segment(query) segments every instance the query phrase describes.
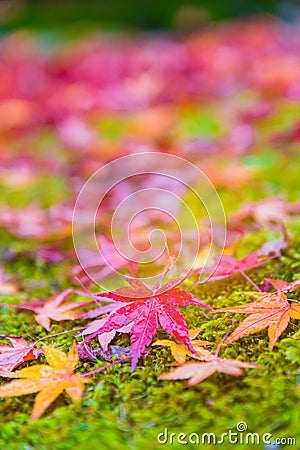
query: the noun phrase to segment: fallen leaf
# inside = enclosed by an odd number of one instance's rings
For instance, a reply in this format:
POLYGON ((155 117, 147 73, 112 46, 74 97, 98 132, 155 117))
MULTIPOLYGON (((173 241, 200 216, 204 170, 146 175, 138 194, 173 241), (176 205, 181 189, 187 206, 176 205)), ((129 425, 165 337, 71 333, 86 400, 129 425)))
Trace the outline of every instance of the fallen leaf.
POLYGON ((1 338, 9 340, 13 346, 5 344, 0 345, 0 371, 11 372, 18 366, 24 362, 30 360, 37 359, 38 355, 44 353, 42 348, 38 349, 34 347, 35 343, 29 345, 23 337, 0 336, 1 338))
POLYGON ((91 282, 90 276, 98 282, 108 277, 116 271, 118 272, 128 265, 131 275, 135 275, 137 268, 137 264, 127 259, 118 252, 113 242, 102 234, 98 239, 101 245, 100 246, 101 251, 97 252, 86 249, 80 249, 80 256, 81 264, 75 266, 72 270, 75 275, 80 278, 82 282, 91 282))
POLYGON ((82 313, 72 311, 74 310, 91 304, 91 302, 66 303, 66 300, 72 297, 74 293, 73 289, 70 288, 62 292, 51 297, 42 304, 44 305, 31 308, 36 314, 35 318, 38 323, 42 326, 48 331, 50 330, 50 321, 53 320, 57 321, 68 320, 75 320, 82 317, 82 313))
POLYGON ((0 205, 0 226, 6 228, 11 233, 24 239, 45 240, 57 240, 65 238, 71 235, 72 229, 69 214, 63 206, 53 207, 48 210, 44 210, 35 204, 31 204, 25 208, 12 208, 7 205, 0 205))
POLYGON ((248 202, 243 204, 240 209, 232 214, 229 219, 229 223, 231 227, 244 226, 242 225, 250 226, 251 230, 251 221, 253 222, 254 226, 266 228, 272 228, 276 230, 280 230, 276 225, 287 222, 291 217, 299 212, 300 206, 299 202, 292 203, 288 203, 284 196, 277 196, 279 197, 269 198, 256 202, 248 202))
POLYGON ((296 280, 295 281, 290 283, 282 280, 275 280, 271 278, 266 278, 265 280, 269 283, 273 285, 277 292, 281 292, 286 293, 294 291, 294 290, 300 286, 300 279, 296 280))
POLYGON ((273 293, 268 294, 261 292, 255 292, 250 294, 258 300, 256 302, 235 307, 229 307, 215 310, 213 313, 226 312, 246 314, 250 314, 234 331, 225 341, 225 344, 230 344, 247 335, 253 334, 266 328, 268 328, 269 343, 269 350, 271 350, 279 337, 289 324, 290 318, 296 319, 300 319, 300 304, 290 304, 286 296, 283 292, 273 293))
POLYGON ((225 359, 218 357, 214 356, 208 361, 197 363, 187 363, 166 374, 160 376, 159 379, 162 380, 174 380, 189 379, 188 386, 191 386, 201 382, 210 376, 217 372, 223 373, 235 376, 241 376, 244 368, 257 368, 261 367, 254 363, 250 363, 244 362, 238 360, 230 359, 225 359))
POLYGON ((210 309, 209 306, 194 298, 192 294, 174 287, 174 281, 170 282, 166 286, 170 286, 169 290, 165 290, 165 286, 156 292, 151 291, 148 287, 139 280, 130 278, 125 278, 129 285, 108 293, 98 294, 99 301, 101 296, 110 298, 116 301, 125 303, 126 304, 110 314, 102 327, 89 336, 89 338, 116 330, 127 325, 132 324, 130 332, 132 348, 132 370, 134 370, 140 357, 146 346, 150 344, 158 326, 158 318, 161 325, 169 334, 174 336, 179 342, 183 342, 193 354, 195 353, 188 335, 188 330, 183 315, 174 306, 187 306, 191 305, 200 306, 210 309))
POLYGON ((284 236, 281 238, 271 241, 266 242, 257 252, 257 256, 260 257, 264 257, 268 256, 279 257, 281 256, 282 252, 286 247, 289 241, 289 237, 284 227, 283 230, 284 236))
POLYGON ((89 305, 94 302, 82 302, 64 303, 68 298, 72 297, 74 290, 70 288, 62 292, 51 297, 44 301, 40 300, 32 303, 33 304, 27 303, 17 305, 8 303, 1 303, 0 306, 10 307, 17 309, 23 309, 32 311, 36 313, 35 320, 48 331, 50 330, 50 324, 51 320, 59 321, 66 320, 75 320, 79 318, 85 317, 86 313, 84 312, 75 312, 72 310, 89 305))
POLYGON ((0 295, 6 295, 18 292, 18 288, 16 282, 15 277, 11 276, 5 275, 4 270, 0 265, 0 295))
POLYGON ((37 420, 57 397, 65 390, 72 399, 81 399, 84 388, 84 384, 90 381, 90 379, 81 375, 74 374, 74 370, 79 360, 75 341, 67 354, 58 349, 48 346, 44 347, 44 351, 48 365, 36 365, 22 369, 13 373, 0 373, 1 376, 12 378, 19 378, 21 379, 0 386, 0 397, 4 398, 29 394, 38 392, 35 401, 30 421, 31 423, 37 420))
POLYGON ((167 339, 155 341, 152 345, 156 346, 160 345, 161 346, 170 347, 171 353, 177 363, 178 362, 180 364, 185 363, 187 356, 197 359, 205 360, 210 358, 211 352, 203 347, 211 344, 211 342, 203 340, 196 339, 201 329, 200 328, 193 330, 189 330, 188 334, 192 345, 196 353, 192 353, 186 345, 182 343, 177 343, 176 341, 166 340, 167 339))
MULTIPOLYGON (((254 253, 251 253, 241 260, 237 260, 234 256, 223 254, 220 259, 213 273, 206 281, 214 281, 223 279, 231 276, 238 273, 242 273, 246 271, 257 267, 265 263, 271 259, 271 257, 261 257, 254 253)), ((193 271, 194 274, 202 273, 203 268, 193 271)), ((211 268, 204 268, 209 274, 211 268)))
MULTIPOLYGON (((98 336, 98 340, 100 344, 102 349, 105 351, 107 351, 109 343, 113 340, 117 332, 122 333, 129 333, 131 329, 132 325, 133 324, 128 324, 116 330, 114 329, 108 332, 99 334, 98 336)), ((107 320, 107 318, 102 318, 92 322, 83 330, 82 335, 91 335, 95 336, 99 330, 103 327, 107 320)))

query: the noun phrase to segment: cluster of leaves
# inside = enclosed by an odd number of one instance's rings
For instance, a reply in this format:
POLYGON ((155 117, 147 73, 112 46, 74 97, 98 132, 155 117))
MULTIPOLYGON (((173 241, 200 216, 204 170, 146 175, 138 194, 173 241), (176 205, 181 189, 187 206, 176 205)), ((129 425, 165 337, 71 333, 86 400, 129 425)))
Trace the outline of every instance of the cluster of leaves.
MULTIPOLYGON (((158 378, 165 380, 189 379, 188 385, 199 383, 216 372, 239 376, 244 369, 261 368, 257 363, 219 357, 220 348, 268 328, 270 351, 291 321, 300 319, 300 309, 297 295, 300 284, 297 272, 285 281, 272 278, 272 262, 283 261, 282 256, 290 244, 290 235, 284 227, 297 221, 300 205, 295 193, 287 199, 268 178, 266 171, 277 157, 281 164, 280 144, 284 142, 294 167, 294 145, 299 139, 299 117, 290 102, 298 100, 300 60, 289 56, 298 52, 298 45, 289 28, 270 22, 259 25, 247 24, 221 28, 218 32, 207 30, 199 37, 193 37, 179 43, 169 38, 145 39, 141 42, 131 39, 111 43, 89 37, 87 43, 69 53, 57 48, 45 55, 29 36, 24 35, 20 46, 15 47, 15 36, 5 38, 1 52, 1 76, 3 80, 0 91, 0 171, 1 175, 0 226, 5 235, 0 268, 0 293, 10 303, 1 303, 2 307, 28 311, 48 334, 29 343, 24 336, 11 336, 2 329, 0 351, 0 376, 17 379, 0 386, 0 397, 9 397, 37 393, 31 421, 37 420, 54 400, 65 390, 72 399, 81 399, 85 382, 92 381, 89 376, 130 359, 133 371, 147 352, 157 353, 160 347, 168 347, 178 367, 158 378), (173 279, 166 285, 151 289, 135 277, 142 268, 118 253, 110 237, 110 217, 119 202, 134 191, 134 180, 129 180, 113 189, 97 219, 98 238, 105 261, 86 248, 85 266, 96 273, 99 281, 111 275, 114 270, 121 271, 128 286, 107 292, 95 293, 88 277, 77 261, 70 239, 73 206, 79 190, 90 175, 107 162, 143 150, 164 151, 187 158, 203 170, 223 195, 228 219, 228 232, 225 250, 215 270, 204 285, 242 275, 258 292, 246 292, 241 304, 221 307, 200 300, 193 294, 195 285, 202 285, 193 278, 203 271, 200 252, 197 266, 188 279, 173 279), (31 290, 29 280, 22 280, 22 270, 11 273, 12 264, 28 258, 50 267, 67 262, 70 266, 64 278, 51 286, 51 297, 44 299, 20 301, 18 295, 31 290), (201 338, 202 327, 189 329, 181 309, 187 307, 200 312, 208 320, 222 313, 248 315, 232 332, 232 326, 219 343, 201 338), (80 327, 65 333, 77 333, 68 355, 54 346, 44 346, 43 341, 57 336, 49 334, 52 322, 79 321, 80 327), (295 123, 274 133, 264 131, 280 115, 295 118, 295 123), (84 373, 73 373, 81 370, 79 360, 95 361, 96 357, 109 361, 109 365, 84 373), (247 273, 262 266, 268 276, 257 285, 247 273), (91 290, 77 293, 74 288, 73 274, 91 290), (247 249, 247 238, 258 235, 258 246, 247 249), (173 338, 153 340, 157 333, 165 332, 173 338), (124 347, 122 339, 124 334, 130 337, 130 347, 124 347), (261 154, 257 149, 272 146, 272 151, 261 154), (204 112, 199 106, 199 98, 208 107, 204 112), (231 64, 223 64, 223 54, 227 54, 231 64), (243 96, 244 91, 252 92, 250 99, 243 96), (49 365, 36 363, 45 358, 49 365), (249 294, 256 300, 249 304, 249 294), (184 288, 177 287, 184 281, 184 288)), ((153 224, 168 229, 168 219, 161 220, 152 212, 141 225, 142 231, 153 224)), ((133 242, 143 249, 143 234, 138 226, 132 230, 133 242)), ((199 212, 205 245, 211 243, 205 222, 199 212)), ((283 179, 281 186, 298 182, 298 176, 283 179)), ((176 234, 170 236, 171 247, 179 246, 176 234)), ((163 182, 153 176, 151 180, 155 186, 164 187, 163 182)), ((182 197, 188 194, 181 190, 177 194, 182 197)), ((182 244, 193 246, 193 241, 182 244)), ((142 187, 148 188, 148 179, 142 187)))
MULTIPOLYGON (((267 278, 267 282, 275 287, 276 292, 249 292, 257 300, 252 303, 234 307, 228 307, 216 310, 194 297, 191 293, 174 286, 183 280, 172 280, 168 285, 153 291, 138 279, 126 278, 129 285, 113 291, 89 295, 98 302, 108 300, 108 304, 87 312, 75 313, 74 309, 89 306, 95 302, 68 303, 65 301, 75 293, 69 289, 37 305, 22 304, 16 307, 35 311, 37 322, 49 331, 50 327, 50 319, 57 321, 103 316, 107 316, 93 321, 83 330, 84 342, 77 347, 75 341, 67 356, 59 350, 49 346, 36 348, 37 341, 29 345, 23 337, 2 336, 13 345, 0 345, 0 376, 21 379, 0 387, 0 396, 5 397, 15 396, 38 392, 31 420, 35 421, 64 389, 73 398, 82 398, 83 386, 89 379, 73 373, 79 360, 78 348, 82 358, 95 358, 94 349, 87 346, 90 339, 97 337, 103 350, 101 356, 106 358, 108 346, 115 336, 116 332, 129 333, 131 338, 130 358, 132 362, 132 371, 136 368, 138 361, 152 341, 158 326, 158 320, 167 333, 174 336, 177 341, 159 340, 153 344, 157 346, 170 347, 174 359, 181 366, 167 374, 159 377, 163 380, 190 379, 189 385, 199 383, 217 371, 237 376, 242 374, 242 368, 259 368, 259 365, 232 359, 219 358, 219 352, 222 344, 228 345, 243 337, 268 328, 269 332, 269 349, 271 350, 291 319, 300 319, 300 305, 288 302, 287 294, 300 287, 300 279, 290 283, 284 281, 267 278), (214 355, 208 348, 212 342, 196 339, 201 330, 188 330, 184 317, 176 306, 185 307, 191 305, 205 308, 211 313, 229 312, 233 313, 250 314, 230 335, 231 328, 219 344, 214 355), (45 354, 50 366, 36 365, 13 372, 15 368, 27 361, 38 358, 39 354, 45 354), (186 363, 186 357, 197 359, 204 362, 186 363)), ((241 264, 236 263, 231 270, 224 273, 223 262, 217 270, 222 274, 221 278, 233 275, 241 264)), ((119 347, 119 355, 126 355, 126 350, 119 347)), ((257 256, 252 264, 257 265, 257 256)))

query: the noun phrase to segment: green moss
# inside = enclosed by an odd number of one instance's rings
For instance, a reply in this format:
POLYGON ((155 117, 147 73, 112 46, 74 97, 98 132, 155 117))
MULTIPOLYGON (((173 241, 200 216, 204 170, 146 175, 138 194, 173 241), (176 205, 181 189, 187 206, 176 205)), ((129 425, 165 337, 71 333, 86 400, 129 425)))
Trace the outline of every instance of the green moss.
MULTIPOLYGON (((136 371, 131 374, 128 361, 93 376, 93 382, 86 390, 82 404, 73 404, 66 395, 61 395, 37 423, 29 425, 28 421, 35 395, 0 400, 0 413, 2 425, 0 432, 0 448, 17 449, 54 449, 61 450, 74 447, 81 449, 87 448, 130 449, 140 449, 148 445, 152 448, 160 448, 157 442, 157 434, 168 428, 169 432, 200 433, 213 432, 218 435, 242 421, 247 423, 249 431, 261 433, 271 432, 274 437, 296 436, 299 428, 295 406, 299 398, 299 390, 295 389, 298 375, 299 357, 299 339, 293 337, 298 330, 294 320, 271 352, 267 350, 268 340, 266 331, 249 336, 221 350, 222 357, 258 362, 265 368, 246 371, 244 377, 238 378, 217 374, 193 388, 186 388, 185 382, 157 381, 157 376, 169 370, 172 359, 168 349, 152 350, 150 354, 142 359, 136 371)), ((250 287, 242 277, 235 276, 230 279, 198 286, 193 289, 194 294, 216 307, 252 301, 246 292, 250 287)), ((232 317, 212 314, 208 320, 199 308, 189 307, 183 309, 189 327, 203 326, 201 337, 217 343, 223 337, 232 321, 232 317)), ((35 324, 31 312, 2 308, 1 318, 3 333, 11 335, 30 335, 37 338, 47 334, 35 324)), ((58 280, 63 279, 64 267, 54 267, 45 274, 43 266, 32 272, 26 262, 21 273, 25 284, 30 271, 32 283, 47 278, 50 285, 45 284, 44 288, 34 288, 35 295, 48 296, 54 273, 58 280)), ((290 259, 276 266, 276 277, 291 279, 290 270, 294 253, 292 249, 286 252, 290 259)), ((67 334, 45 341, 66 351, 72 343, 73 335, 67 334)), ((78 370, 84 372, 106 365, 104 361, 82 361, 78 370)), ((77 326, 82 322, 53 323, 50 333, 55 333, 77 326)), ((252 273, 261 282, 265 274, 265 268, 259 268, 252 273)), ((166 337, 165 333, 159 330, 158 337, 166 337)), ((174 444, 171 448, 180 448, 179 444, 174 444)), ((231 448, 228 442, 223 448, 231 448)), ((63 281, 58 287, 64 287, 63 281)), ((240 320, 243 316, 235 316, 240 320)))
MULTIPOLYGON (((246 371, 244 376, 239 378, 216 374, 204 382, 188 389, 184 381, 158 381, 157 376, 170 370, 173 360, 168 349, 150 348, 150 353, 142 359, 135 373, 130 373, 130 362, 126 361, 92 376, 93 383, 88 385, 81 404, 73 404, 66 395, 61 395, 36 424, 28 425, 35 395, 0 400, 0 448, 11 450, 39 450, 94 449, 127 450, 162 447, 157 442, 157 435, 167 428, 171 432, 197 433, 212 432, 220 435, 243 420, 247 423, 249 432, 272 433, 273 437, 297 437, 300 443, 298 409, 300 392, 299 360, 300 345, 299 324, 293 319, 272 351, 268 351, 268 339, 266 330, 244 338, 232 345, 222 347, 220 356, 247 361, 255 361, 265 367, 246 371)), ((238 189, 225 185, 217 186, 227 214, 237 209, 244 200, 257 200, 284 192, 291 201, 296 199, 299 182, 299 169, 300 157, 290 145, 284 153, 280 153, 267 142, 267 137, 280 128, 284 129, 299 115, 298 106, 289 104, 276 107, 274 115, 258 124, 261 141, 250 156, 242 156, 239 162, 251 171, 256 181, 252 184, 242 183, 238 189)), ((39 244, 33 241, 17 238, 7 231, 0 229, 0 249, 3 254, 8 248, 13 256, 5 262, 6 273, 17 275, 21 288, 20 293, 1 297, 1 301, 12 304, 50 296, 73 284, 70 272, 71 260, 56 265, 33 259, 32 252, 39 244)), ((286 224, 292 239, 281 260, 274 260, 247 273, 259 286, 266 276, 291 281, 300 277, 300 220, 296 219, 286 224)), ((227 279, 195 286, 190 290, 196 297, 216 308, 253 301, 248 292, 254 288, 239 274, 227 279)), ((196 106, 180 111, 180 122, 173 137, 186 138, 202 137, 217 138, 229 132, 228 124, 218 122, 217 105, 210 105, 207 111, 196 106)), ((208 314, 198 307, 181 308, 190 328, 203 327, 200 337, 211 341, 213 351, 234 319, 240 321, 243 315, 208 314)), ((43 199, 42 206, 47 207, 60 201, 62 190, 68 196, 68 187, 60 177, 46 178, 33 187, 10 194, 5 191, 3 200, 20 207, 36 198, 43 199)), ((31 312, 1 307, 1 334, 21 336, 37 339, 48 335, 35 321, 31 312)), ((275 238, 279 235, 268 230, 249 234, 237 251, 239 257, 256 250, 267 240, 275 238)), ((31 144, 37 154, 42 154, 50 147, 55 137, 51 131, 44 129, 31 144)), ((101 131, 107 139, 117 139, 126 124, 110 117, 102 126, 101 131)), ((65 334, 43 341, 67 351, 74 339, 74 334, 65 334)), ((52 323, 51 334, 85 325, 85 321, 52 323)), ((107 365, 106 361, 99 359, 95 361, 82 360, 78 369, 82 373, 107 365)), ((60 147, 52 157, 63 159, 68 163, 76 162, 76 155, 66 156, 60 147)), ((113 342, 119 345, 129 345, 128 336, 119 336, 113 342)), ((156 338, 167 338, 166 332, 159 329, 156 338)), ((299 290, 289 298, 299 302, 299 290)), ((223 450, 232 449, 232 444, 227 443, 222 446, 223 450)), ((178 449, 183 447, 176 443, 168 448, 178 449)), ((67 239, 63 246, 70 248, 72 243, 67 239)), ((239 444, 238 449, 250 448, 239 444)))

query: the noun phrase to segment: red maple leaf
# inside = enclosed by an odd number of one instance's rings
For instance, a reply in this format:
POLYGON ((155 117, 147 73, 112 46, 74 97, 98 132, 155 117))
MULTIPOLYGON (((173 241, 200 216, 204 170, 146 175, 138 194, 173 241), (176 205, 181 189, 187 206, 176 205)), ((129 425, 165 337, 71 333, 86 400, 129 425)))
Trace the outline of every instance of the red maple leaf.
POLYGON ((226 278, 235 274, 240 273, 252 269, 261 265, 265 263, 270 258, 260 258, 255 254, 253 253, 248 255, 244 259, 238 260, 234 257, 230 255, 223 255, 213 275, 208 279, 211 281, 226 278))
POLYGON ((126 278, 129 286, 123 287, 111 292, 106 292, 102 294, 98 294, 98 298, 106 297, 125 304, 125 305, 110 313, 104 325, 91 334, 88 339, 100 334, 118 330, 126 325, 133 324, 130 330, 132 349, 132 370, 134 370, 140 357, 146 347, 150 344, 157 329, 159 323, 169 334, 174 336, 179 342, 183 342, 191 352, 195 352, 191 344, 186 323, 183 316, 176 306, 186 306, 193 305, 211 309, 209 306, 195 298, 192 294, 173 286, 175 282, 171 282, 155 292, 151 290, 139 280, 130 278, 126 278))
POLYGON ((80 250, 81 260, 81 264, 75 266, 72 270, 75 275, 80 278, 82 282, 86 282, 91 281, 89 275, 99 282, 112 274, 116 271, 117 272, 128 266, 132 276, 135 274, 137 267, 137 263, 131 261, 120 254, 116 249, 114 243, 102 234, 99 240, 101 243, 101 252, 96 252, 86 249, 80 250))
MULTIPOLYGON (((216 268, 213 273, 206 281, 214 281, 223 279, 231 276, 240 272, 243 276, 245 271, 252 269, 261 265, 268 261, 272 257, 266 257, 262 258, 254 253, 252 253, 240 260, 237 260, 234 256, 228 255, 222 255, 216 268)), ((193 271, 193 273, 201 273, 202 268, 193 271)), ((209 273, 210 271, 210 267, 205 270, 209 273)))
POLYGON ((11 342, 12 346, 6 344, 0 345, 0 372, 10 372, 24 362, 30 360, 36 359, 39 354, 43 353, 43 349, 37 349, 34 347, 35 343, 29 345, 23 337, 0 336, 1 338, 5 338, 11 342))
POLYGON ((12 208, 6 205, 0 206, 0 226, 9 230, 9 232, 24 239, 47 240, 57 240, 68 236, 71 234, 72 230, 70 219, 70 212, 67 216, 66 208, 62 206, 53 207, 47 210, 41 209, 37 204, 31 204, 25 208, 12 208))
MULTIPOLYGON (((229 277, 235 274, 240 273, 253 285, 259 290, 259 289, 255 284, 245 273, 245 271, 250 270, 259 266, 274 258, 281 256, 281 251, 286 245, 286 239, 279 239, 273 241, 267 242, 255 253, 251 253, 239 260, 231 255, 222 255, 219 260, 216 266, 200 268, 193 271, 194 274, 211 273, 213 274, 205 281, 214 281, 229 277)), ((194 283, 197 284, 203 283, 202 281, 194 283)))
POLYGON ((291 217, 299 212, 300 205, 299 202, 288 203, 284 196, 279 196, 277 197, 269 198, 256 202, 248 202, 241 205, 240 209, 233 213, 230 217, 229 223, 231 227, 245 226, 250 229, 263 227, 267 228, 280 229, 277 225, 287 222, 291 217))
MULTIPOLYGON (((117 332, 122 333, 126 333, 130 332, 132 325, 133 324, 127 324, 129 325, 125 325, 119 329, 118 330, 114 329, 108 332, 102 333, 98 335, 98 340, 102 348, 105 352, 108 348, 109 343, 113 340, 117 332)), ((103 327, 106 322, 107 318, 102 318, 92 322, 86 327, 82 333, 82 335, 91 335, 95 336, 96 333, 103 327)), ((119 304, 122 302, 115 302, 119 304)))

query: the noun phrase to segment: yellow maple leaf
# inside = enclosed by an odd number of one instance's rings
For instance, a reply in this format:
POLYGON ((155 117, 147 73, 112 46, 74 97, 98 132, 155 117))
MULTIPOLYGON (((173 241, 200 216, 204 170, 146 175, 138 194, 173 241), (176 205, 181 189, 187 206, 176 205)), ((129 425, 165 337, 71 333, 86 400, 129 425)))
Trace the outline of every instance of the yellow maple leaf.
POLYGON ((37 420, 54 400, 65 390, 72 399, 81 399, 84 389, 84 384, 92 380, 82 375, 74 375, 74 370, 79 360, 76 344, 75 341, 67 354, 56 348, 45 346, 44 351, 46 359, 49 365, 36 365, 22 369, 13 373, 0 373, 1 376, 12 378, 21 378, 1 386, 0 387, 0 397, 10 397, 24 395, 38 392, 35 401, 30 421, 31 423, 37 420))
POLYGON ((209 359, 211 356, 211 352, 203 347, 212 343, 208 341, 196 339, 201 329, 199 328, 197 329, 189 330, 189 337, 191 341, 193 347, 197 354, 193 354, 183 343, 179 343, 171 340, 158 340, 151 345, 161 345, 166 347, 170 347, 171 353, 175 360, 180 364, 185 363, 187 356, 194 357, 192 358, 203 360, 209 359))

